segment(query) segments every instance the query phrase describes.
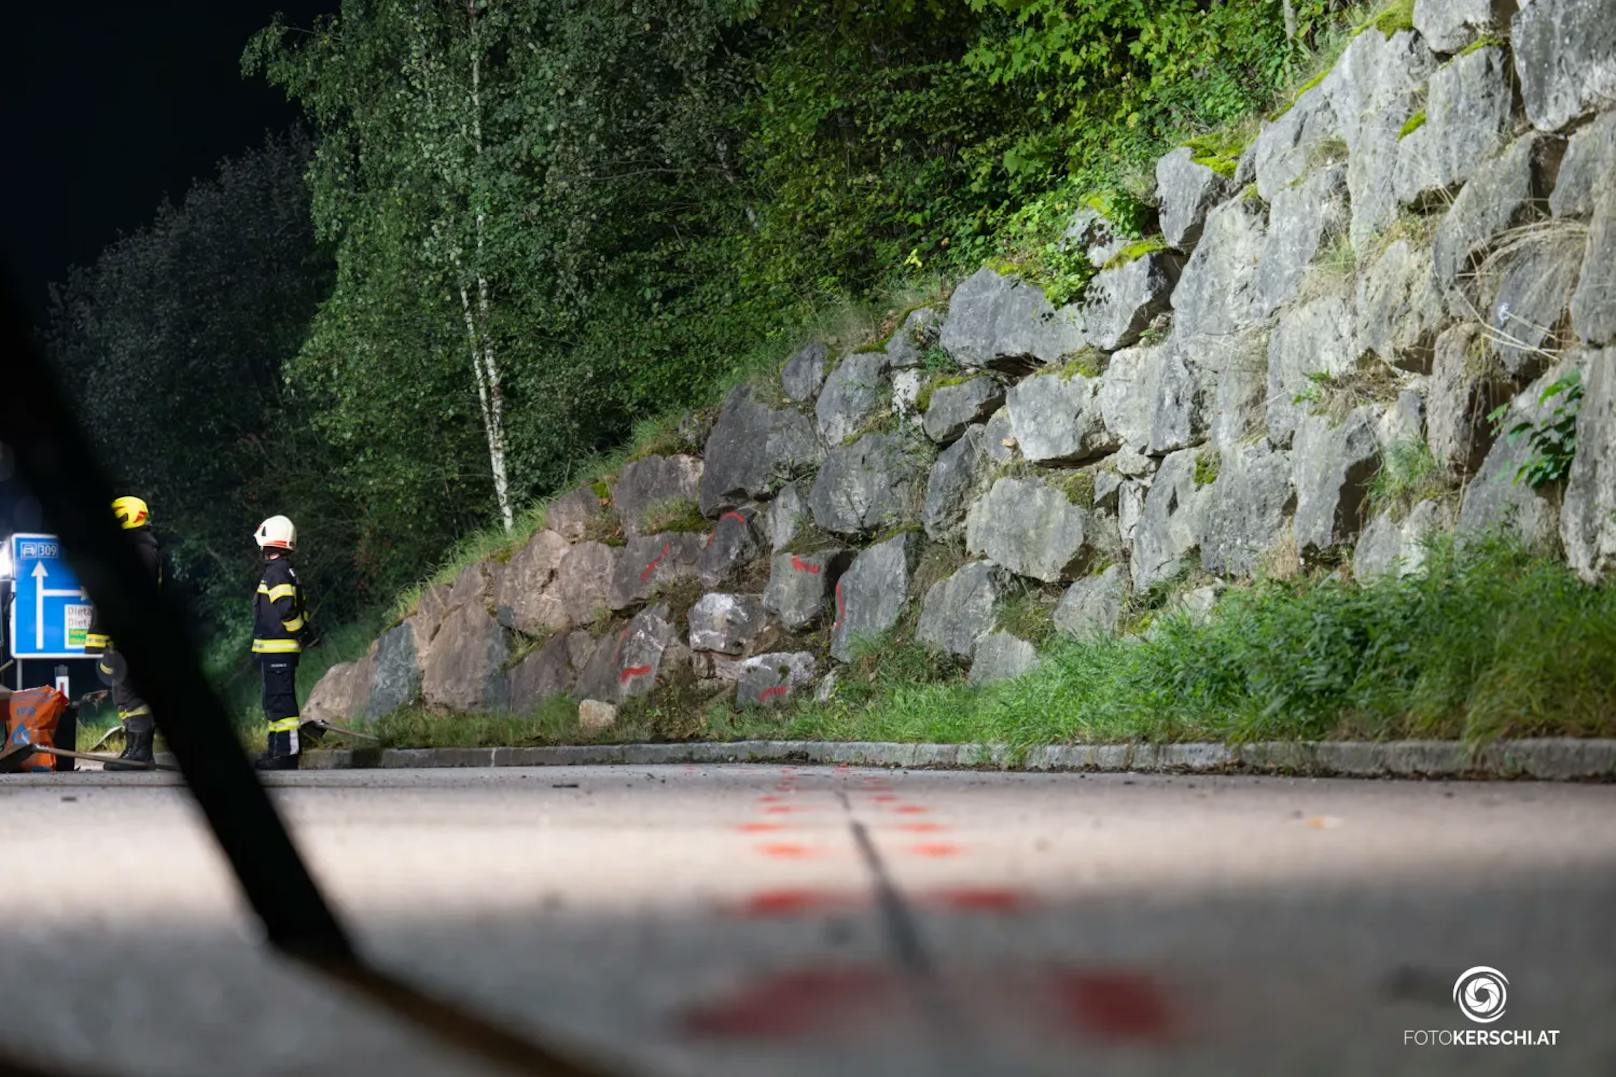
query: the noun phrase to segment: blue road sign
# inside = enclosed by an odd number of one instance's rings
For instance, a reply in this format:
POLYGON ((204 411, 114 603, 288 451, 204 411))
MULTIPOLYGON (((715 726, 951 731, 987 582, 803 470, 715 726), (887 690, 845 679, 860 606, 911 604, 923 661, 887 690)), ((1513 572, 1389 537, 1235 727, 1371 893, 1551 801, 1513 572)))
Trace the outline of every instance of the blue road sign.
POLYGON ((84 648, 92 611, 91 604, 64 557, 59 540, 55 536, 35 534, 15 534, 10 539, 14 584, 9 628, 12 655, 19 659, 46 658, 84 658, 84 648))

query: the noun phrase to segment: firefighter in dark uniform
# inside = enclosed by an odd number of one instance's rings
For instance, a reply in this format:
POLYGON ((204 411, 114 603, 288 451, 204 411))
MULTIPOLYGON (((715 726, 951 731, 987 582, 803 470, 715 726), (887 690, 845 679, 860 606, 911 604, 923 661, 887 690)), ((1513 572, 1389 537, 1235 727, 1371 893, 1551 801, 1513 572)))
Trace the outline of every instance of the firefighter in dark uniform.
POLYGON ((262 522, 254 537, 264 556, 262 576, 255 595, 253 652, 262 670, 262 703, 268 725, 266 752, 254 762, 260 770, 297 769, 301 747, 301 721, 295 681, 299 656, 310 634, 303 594, 290 558, 296 544, 295 527, 287 517, 276 515, 262 522))
MULTIPOLYGON (((144 769, 153 762, 154 721, 151 710, 134 685, 121 656, 101 625, 99 611, 93 611, 85 643, 85 654, 98 656, 98 671, 111 685, 112 698, 124 733, 124 747, 119 758, 127 763, 109 762, 104 765, 107 770, 144 769)), ((115 516, 135 547, 144 568, 153 581, 160 584, 162 575, 159 547, 150 525, 150 510, 142 499, 130 495, 116 498, 112 504, 115 516)))

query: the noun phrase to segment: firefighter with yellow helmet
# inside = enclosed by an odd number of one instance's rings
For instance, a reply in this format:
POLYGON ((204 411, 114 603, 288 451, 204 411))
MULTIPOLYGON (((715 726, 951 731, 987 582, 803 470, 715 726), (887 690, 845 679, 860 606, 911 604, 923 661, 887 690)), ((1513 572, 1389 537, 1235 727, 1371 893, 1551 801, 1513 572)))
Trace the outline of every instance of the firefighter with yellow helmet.
MULTIPOLYGON (((113 702, 124 731, 124 747, 118 761, 108 762, 104 767, 109 770, 146 769, 153 761, 154 721, 150 707, 139 693, 114 645, 100 621, 99 611, 93 611, 85 643, 86 654, 97 656, 98 672, 111 684, 113 702)), ((123 496, 112 501, 113 512, 129 540, 133 543, 142 564, 154 582, 161 584, 161 557, 157 541, 152 531, 148 505, 139 497, 123 496)))
POLYGON ((266 752, 254 762, 260 770, 296 769, 299 763, 301 722, 296 690, 296 673, 300 653, 311 636, 303 593, 290 557, 296 546, 296 529, 288 517, 277 515, 264 520, 257 530, 254 538, 263 555, 263 572, 255 594, 253 652, 260 664, 262 675, 262 703, 268 725, 266 752))

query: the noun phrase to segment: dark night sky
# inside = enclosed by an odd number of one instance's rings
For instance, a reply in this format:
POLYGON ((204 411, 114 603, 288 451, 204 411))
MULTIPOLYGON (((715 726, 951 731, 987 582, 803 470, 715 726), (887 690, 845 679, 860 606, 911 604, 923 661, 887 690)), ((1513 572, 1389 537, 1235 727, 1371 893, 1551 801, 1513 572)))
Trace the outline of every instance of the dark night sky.
POLYGON ((8 286, 36 320, 43 316, 48 286, 71 264, 88 262, 118 234, 146 224, 165 195, 178 199, 194 178, 207 175, 215 161, 256 143, 267 129, 282 129, 296 120, 296 110, 262 80, 243 80, 238 62, 247 39, 281 10, 294 25, 309 25, 317 13, 336 10, 338 0, 230 0, 207 2, 139 4, 72 1, 13 5, 7 14, 3 107, 7 188, 0 234, 8 286))
MULTIPOLYGON (((68 265, 88 263, 117 235, 148 223, 165 195, 179 200, 193 179, 210 174, 215 161, 257 143, 267 130, 286 128, 298 115, 277 89, 240 76, 240 56, 249 37, 281 10, 293 25, 309 25, 318 13, 336 10, 339 0, 222 0, 141 4, 98 0, 13 4, 7 11, 0 111, 5 148, 0 248, 6 291, 37 324, 45 315, 49 283, 62 277, 68 265)), ((12 478, 8 462, 0 455, 0 535, 41 528, 36 505, 12 478)))

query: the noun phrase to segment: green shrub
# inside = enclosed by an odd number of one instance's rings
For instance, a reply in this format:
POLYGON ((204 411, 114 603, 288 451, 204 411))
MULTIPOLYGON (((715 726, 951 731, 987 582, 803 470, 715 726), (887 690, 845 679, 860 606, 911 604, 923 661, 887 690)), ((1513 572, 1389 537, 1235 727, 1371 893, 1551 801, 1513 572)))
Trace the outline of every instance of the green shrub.
POLYGON ((1424 126, 1427 120, 1427 113, 1425 109, 1420 109, 1411 115, 1399 130, 1398 137, 1399 142, 1424 126))
POLYGON ((1451 492, 1448 482, 1427 443, 1420 437, 1393 443, 1382 450, 1378 469, 1369 484, 1367 492, 1368 503, 1375 512, 1389 510, 1400 517, 1421 501, 1444 496, 1451 492))

